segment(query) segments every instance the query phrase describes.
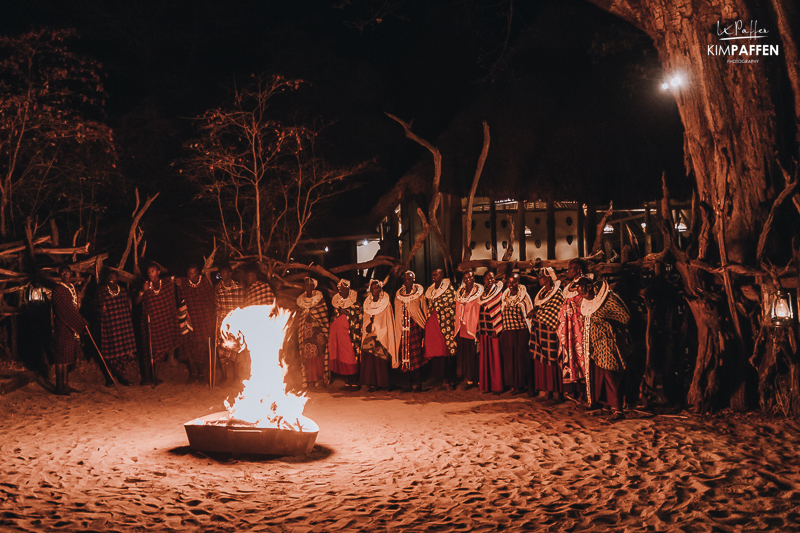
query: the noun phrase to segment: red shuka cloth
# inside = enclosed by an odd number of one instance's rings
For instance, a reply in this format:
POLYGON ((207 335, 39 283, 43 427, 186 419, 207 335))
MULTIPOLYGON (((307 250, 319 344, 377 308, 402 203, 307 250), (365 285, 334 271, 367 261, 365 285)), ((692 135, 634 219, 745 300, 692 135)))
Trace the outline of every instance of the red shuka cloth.
POLYGON ((80 314, 76 305, 73 301, 71 292, 61 284, 57 284, 52 292, 52 302, 54 314, 54 336, 55 360, 56 364, 71 364, 76 362, 77 356, 77 350, 80 343, 78 335, 84 332, 88 323, 80 314))
POLYGON ((167 353, 178 346, 179 340, 179 333, 174 283, 171 278, 163 278, 161 282, 161 287, 158 293, 149 288, 145 290, 142 300, 144 311, 142 319, 144 350, 148 356, 152 355, 153 361, 158 362, 164 359, 167 353))
POLYGON ((331 372, 342 375, 353 375, 358 373, 358 364, 350 333, 350 327, 347 313, 341 313, 333 322, 330 327, 329 341, 330 367, 331 372))
POLYGON ((451 355, 439 323, 437 311, 431 309, 430 317, 426 323, 425 332, 424 349, 426 358, 449 356, 451 355))
POLYGON ((107 286, 99 289, 97 299, 100 317, 101 335, 101 350, 105 358, 111 359, 126 355, 135 353, 136 349, 135 335, 132 317, 132 303, 127 290, 119 285, 119 291, 116 295, 112 294, 107 286))

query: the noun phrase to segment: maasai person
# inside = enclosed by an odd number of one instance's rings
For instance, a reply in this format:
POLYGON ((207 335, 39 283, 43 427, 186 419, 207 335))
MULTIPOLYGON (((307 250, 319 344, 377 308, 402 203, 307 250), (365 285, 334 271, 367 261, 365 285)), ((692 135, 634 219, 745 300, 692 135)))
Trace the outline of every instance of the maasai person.
POLYGON ((562 287, 562 295, 564 299, 558 317, 557 333, 559 338, 559 364, 561 371, 564 392, 566 396, 576 401, 585 396, 586 391, 585 378, 588 362, 584 360, 582 349, 582 328, 579 308, 581 297, 574 282, 588 271, 588 264, 580 258, 574 258, 569 262, 568 267, 562 287))
POLYGON ((169 352, 178 346, 180 337, 177 314, 175 287, 174 280, 170 277, 160 278, 160 267, 155 263, 148 266, 147 271, 148 280, 137 295, 136 303, 143 303, 142 328, 143 348, 145 352, 145 362, 143 369, 142 384, 157 384, 161 382, 158 378, 159 364, 166 359, 169 352))
POLYGON ((421 368, 428 362, 423 349, 423 342, 428 311, 423 287, 415 282, 415 274, 411 271, 407 271, 403 276, 403 286, 397 291, 394 306, 395 330, 395 338, 398 343, 398 356, 400 360, 400 370, 408 375, 409 383, 403 390, 406 392, 422 390, 422 375, 421 368))
POLYGON ((502 330, 502 296, 504 287, 502 281, 496 281, 493 272, 487 271, 483 277, 484 291, 478 300, 480 305, 478 329, 479 349, 479 383, 481 392, 489 392, 500 393, 504 390, 501 352, 499 341, 499 336, 502 330))
POLYGON ((449 279, 444 278, 443 269, 435 269, 432 274, 432 283, 428 288, 425 293, 429 316, 426 322, 424 343, 425 349, 425 357, 432 361, 433 378, 441 381, 440 389, 453 389, 456 381, 455 356, 455 291, 449 279))
POLYGON ((464 389, 468 390, 476 385, 479 379, 479 365, 477 347, 477 334, 480 304, 479 299, 483 293, 484 288, 481 284, 475 283, 474 275, 470 270, 463 274, 461 286, 457 292, 456 299, 456 314, 455 318, 456 328, 456 348, 457 376, 464 381, 464 389))
POLYGON ((330 380, 328 365, 329 361, 328 343, 329 325, 328 310, 321 291, 315 290, 318 282, 314 278, 306 277, 304 281, 304 291, 296 300, 298 308, 297 338, 304 388, 311 384, 316 388, 326 386, 330 380))
POLYGON ((210 370, 210 339, 214 337, 215 321, 215 303, 214 290, 209 280, 203 275, 199 266, 192 263, 187 269, 187 277, 177 280, 179 297, 185 302, 189 319, 193 329, 183 338, 183 351, 189 371, 189 384, 199 380, 210 370))
POLYGON ((341 279, 337 286, 338 293, 331 299, 334 310, 333 320, 330 327, 329 344, 330 372, 345 376, 345 390, 359 390, 358 382, 359 363, 361 356, 361 352, 363 313, 363 308, 357 301, 357 292, 351 289, 349 280, 341 279))
POLYGON ((258 279, 258 267, 255 265, 249 265, 245 271, 245 284, 247 288, 245 303, 246 306, 257 305, 273 305, 275 302, 275 295, 269 284, 258 279))
POLYGON ((106 284, 99 289, 96 297, 100 320, 100 345, 102 354, 111 373, 106 379, 106 386, 113 386, 112 376, 118 382, 126 386, 131 384, 124 375, 125 364, 134 360, 136 349, 135 334, 132 317, 132 302, 128 291, 118 283, 118 273, 110 270, 106 277, 106 284))
POLYGON ((583 342, 584 350, 591 362, 589 375, 586 380, 591 382, 591 400, 613 410, 612 420, 624 418, 622 397, 624 392, 623 379, 630 344, 626 326, 631 317, 628 309, 619 297, 609 289, 607 282, 603 281, 599 288, 590 278, 582 277, 577 282, 577 287, 582 297, 580 309, 583 326, 583 342))
POLYGON ((362 356, 360 377, 362 385, 368 386, 368 391, 372 392, 389 387, 389 364, 396 368, 399 366, 396 349, 393 313, 388 294, 382 290, 382 283, 377 280, 371 280, 369 287, 369 292, 363 306, 364 310, 364 316, 362 328, 362 356))
POLYGON ((239 352, 240 346, 231 339, 223 338, 220 327, 225 317, 232 311, 245 305, 246 290, 244 286, 233 279, 233 271, 230 263, 223 263, 218 268, 220 279, 216 287, 215 295, 216 313, 216 324, 215 328, 217 355, 221 365, 221 383, 225 382, 230 374, 234 380, 239 380, 238 363, 240 356, 239 352))
POLYGON ((505 386, 510 388, 512 395, 524 392, 529 383, 530 373, 530 358, 528 347, 530 333, 526 317, 533 307, 525 286, 520 284, 519 274, 515 273, 508 278, 508 285, 502 296, 502 310, 503 330, 500 336, 500 345, 502 354, 504 381, 505 386))
POLYGON ((558 362, 559 344, 558 335, 556 331, 558 324, 558 315, 564 300, 561 290, 561 284, 552 268, 547 267, 539 270, 538 279, 541 288, 534 297, 533 310, 528 314, 531 321, 531 337, 529 345, 530 352, 533 359, 533 373, 534 383, 531 391, 545 391, 548 399, 555 395, 557 400, 563 401, 563 391, 561 369, 558 362))
POLYGON ((80 334, 86 331, 88 323, 79 312, 77 291, 71 280, 72 276, 72 269, 66 265, 62 265, 58 270, 60 278, 52 292, 52 298, 56 377, 56 385, 54 393, 58 395, 68 395, 72 392, 80 392, 69 386, 69 366, 77 361, 77 354, 80 344, 80 334))

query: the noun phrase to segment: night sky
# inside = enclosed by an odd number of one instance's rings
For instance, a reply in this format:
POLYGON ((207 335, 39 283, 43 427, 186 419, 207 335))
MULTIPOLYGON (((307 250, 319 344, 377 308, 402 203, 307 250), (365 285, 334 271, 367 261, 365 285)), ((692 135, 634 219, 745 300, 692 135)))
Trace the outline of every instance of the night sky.
MULTIPOLYGON (((426 155, 384 112, 413 122, 415 132, 430 140, 451 138, 451 159, 462 162, 464 169, 454 169, 448 186, 457 193, 461 181, 470 180, 480 148, 480 122, 488 119, 497 140, 492 150, 499 163, 489 181, 520 180, 536 190, 536 179, 557 183, 563 174, 579 184, 582 179, 596 199, 635 202, 656 198, 661 170, 665 170, 681 192, 686 190, 682 156, 682 129, 674 101, 657 90, 662 75, 651 42, 629 25, 582 0, 517 1, 509 33, 504 11, 507 3, 406 0, 398 12, 377 24, 355 27, 368 14, 369 0, 338 6, 342 1, 192 0, 103 2, 87 0, 32 0, 3 3, 0 31, 11 35, 36 27, 75 28, 81 37, 75 48, 102 63, 108 92, 107 119, 114 130, 123 178, 144 192, 162 192, 144 224, 153 254, 177 250, 187 253, 208 237, 199 228, 213 218, 191 200, 195 193, 170 164, 182 158, 181 146, 194 134, 191 118, 225 102, 233 86, 245 83, 250 75, 266 72, 304 79, 308 85, 283 103, 296 119, 328 124, 322 136, 324 155, 334 163, 347 164, 374 158, 378 169, 362 177, 362 189, 338 201, 331 212, 341 219, 366 215, 377 199, 426 155), (524 140, 520 145, 502 144, 502 138, 524 140), (518 153, 527 154, 523 162, 515 163, 518 153)), ((107 221, 110 231, 127 226, 127 220, 107 221)))

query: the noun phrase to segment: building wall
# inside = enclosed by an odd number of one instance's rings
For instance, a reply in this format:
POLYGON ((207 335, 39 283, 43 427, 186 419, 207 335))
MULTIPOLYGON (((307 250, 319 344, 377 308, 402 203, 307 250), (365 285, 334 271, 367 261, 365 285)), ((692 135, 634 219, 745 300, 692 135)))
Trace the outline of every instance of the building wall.
MULTIPOLYGON (((578 256, 578 211, 569 209, 560 209, 555 211, 556 259, 568 259, 578 256)), ((546 209, 525 209, 525 225, 531 234, 525 236, 526 260, 531 261, 547 259, 547 224, 546 209)), ((476 208, 473 212, 472 223, 472 259, 491 259, 491 236, 490 213, 484 206, 489 200, 476 198, 476 208)), ((504 209, 502 204, 497 207, 497 244, 498 260, 505 254, 509 236, 509 215, 515 222, 515 250, 512 255, 512 260, 518 260, 521 228, 516 227, 518 218, 517 203, 509 204, 514 209, 504 209)), ((466 222, 466 211, 462 219, 466 222)))

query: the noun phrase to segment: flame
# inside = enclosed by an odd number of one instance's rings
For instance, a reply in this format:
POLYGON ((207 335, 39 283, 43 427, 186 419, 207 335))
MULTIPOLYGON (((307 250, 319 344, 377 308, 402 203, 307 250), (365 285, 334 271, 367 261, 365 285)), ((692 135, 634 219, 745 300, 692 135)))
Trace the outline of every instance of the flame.
POLYGON ((235 309, 226 316, 221 325, 223 335, 238 340, 242 350, 246 348, 250 350, 251 362, 251 378, 243 382, 244 388, 232 404, 225 400, 225 405, 231 417, 249 422, 260 428, 274 428, 313 432, 319 429, 314 422, 303 415, 304 406, 308 398, 304 395, 297 395, 286 391, 285 376, 288 368, 280 362, 280 350, 284 341, 286 326, 290 313, 284 310, 276 311, 273 306, 250 306, 245 308, 235 309))

